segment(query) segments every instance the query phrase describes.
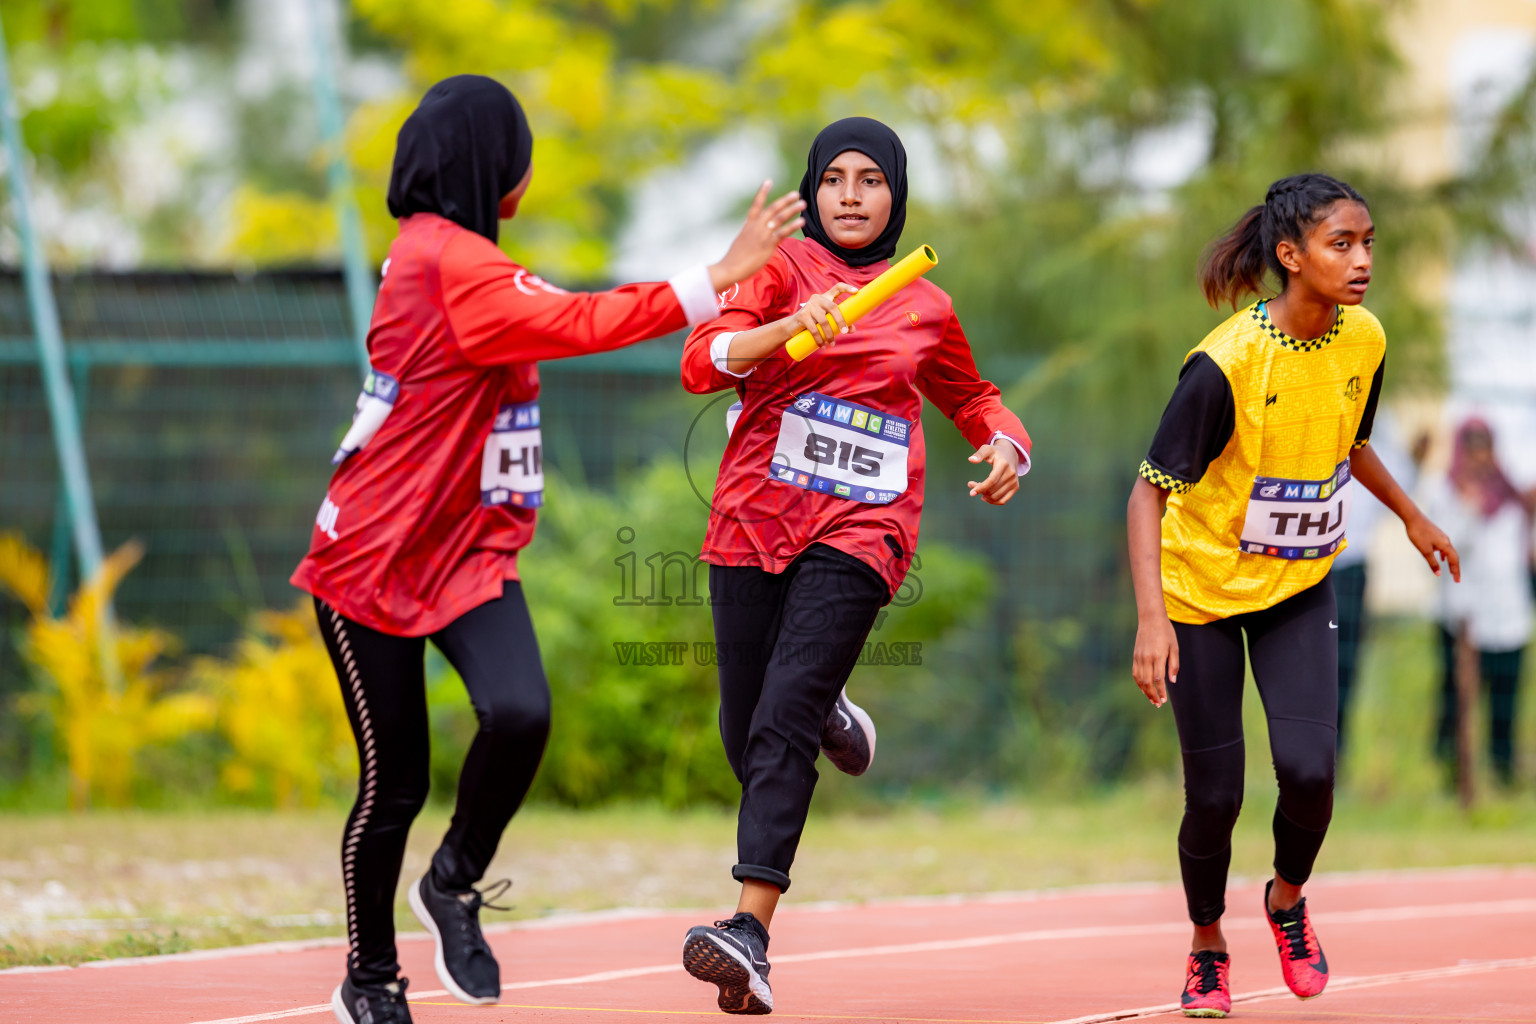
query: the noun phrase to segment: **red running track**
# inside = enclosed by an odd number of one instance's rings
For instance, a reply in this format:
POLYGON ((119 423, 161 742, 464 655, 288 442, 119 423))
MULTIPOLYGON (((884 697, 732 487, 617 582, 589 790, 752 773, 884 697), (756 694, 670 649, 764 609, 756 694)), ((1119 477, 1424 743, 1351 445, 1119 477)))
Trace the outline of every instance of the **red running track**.
MULTIPOLYGON (((1188 929, 1178 888, 1146 885, 895 901, 859 906, 786 906, 776 918, 771 955, 777 1021, 927 1024, 1077 1024, 1126 1019, 1183 1020, 1174 1007, 1183 978, 1188 929)), ((1323 997, 1303 1003, 1284 990, 1276 955, 1260 910, 1261 886, 1233 886, 1226 920, 1233 961, 1234 1017, 1247 1022, 1536 1021, 1536 868, 1456 870, 1319 877, 1308 886, 1309 904, 1333 973, 1323 997)), ((412 1016, 422 1024, 491 1024, 502 1020, 551 1024, 693 1024, 717 1014, 714 988, 687 977, 680 968, 681 935, 708 913, 622 912, 523 923, 491 930, 490 940, 503 966, 503 1003, 493 1007, 459 1005, 439 989, 425 935, 401 936, 401 962, 414 983, 412 1016)), ((256 1024, 268 1021, 332 1024, 328 998, 344 967, 338 942, 276 944, 88 965, 0 972, 0 1020, 7 1024, 216 1024, 256 1024)))

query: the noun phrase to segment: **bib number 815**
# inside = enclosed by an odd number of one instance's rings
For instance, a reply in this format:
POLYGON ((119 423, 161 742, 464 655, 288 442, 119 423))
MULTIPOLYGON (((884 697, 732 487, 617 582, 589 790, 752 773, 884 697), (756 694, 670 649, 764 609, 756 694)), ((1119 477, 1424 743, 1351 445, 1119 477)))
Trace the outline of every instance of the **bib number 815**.
POLYGON ((832 438, 812 432, 808 436, 803 455, 813 462, 824 465, 834 465, 843 470, 851 469, 856 474, 873 477, 879 476, 883 453, 855 445, 847 441, 837 441, 832 438))

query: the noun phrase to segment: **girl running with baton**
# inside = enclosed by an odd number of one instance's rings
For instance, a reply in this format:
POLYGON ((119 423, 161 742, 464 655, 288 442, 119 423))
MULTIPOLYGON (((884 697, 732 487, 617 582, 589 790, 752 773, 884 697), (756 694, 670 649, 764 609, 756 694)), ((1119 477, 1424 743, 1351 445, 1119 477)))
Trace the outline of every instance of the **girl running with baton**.
POLYGON ((981 379, 948 295, 920 279, 871 312, 850 333, 835 300, 876 279, 895 252, 906 217, 906 154, 897 135, 879 121, 851 117, 824 128, 811 147, 801 193, 808 201, 803 239, 787 240, 759 274, 722 296, 723 314, 689 336, 682 367, 684 387, 695 394, 734 388, 743 404, 723 457, 701 558, 708 563, 721 692, 721 730, 728 759, 742 785, 735 878, 743 884, 737 912, 730 920, 689 930, 682 955, 689 974, 719 986, 719 1007, 729 1013, 768 1013, 773 1009, 766 956, 772 915, 788 878, 816 782, 818 747, 844 772, 862 774, 874 753, 874 727, 842 692, 877 614, 904 581, 917 540, 926 465, 920 415, 924 395, 953 420, 976 450, 969 461, 989 467, 983 479, 968 484, 971 494, 998 506, 1010 501, 1029 466, 1029 437, 992 384, 981 379), (784 353, 785 342, 807 328, 820 349, 798 363, 784 353))
POLYGON ((1280 293, 1235 313, 1189 353, 1128 502, 1128 539, 1139 619, 1133 677, 1155 707, 1171 698, 1184 765, 1186 805, 1177 845, 1193 934, 1182 1000, 1185 1015, 1223 1017, 1230 1010, 1229 957, 1221 928, 1231 835, 1242 801, 1244 758, 1242 729, 1243 635, 1268 722, 1280 800, 1273 820, 1275 877, 1266 885, 1265 909, 1287 986, 1302 999, 1322 993, 1329 969, 1301 897, 1332 815, 1338 687, 1335 598, 1328 568, 1343 545, 1351 494, 1357 480, 1402 519, 1410 539, 1438 576, 1442 558, 1459 580, 1458 557, 1447 536, 1418 510, 1368 445, 1385 369, 1385 339, 1379 322, 1361 306, 1371 275, 1374 228, 1365 200, 1349 185, 1323 174, 1304 174, 1283 179, 1205 254, 1200 281, 1211 306, 1265 290, 1266 271, 1278 278, 1280 293))
POLYGON ((343 836, 342 859, 349 928, 347 975, 332 997, 333 1010, 342 1024, 402 1024, 411 1020, 394 945, 393 907, 408 829, 427 796, 429 759, 423 659, 429 637, 464 679, 480 725, 462 769, 452 822, 426 874, 409 888, 410 905, 436 941, 435 964, 442 983, 461 1001, 492 1004, 500 995, 499 968, 478 927, 478 909, 508 884, 475 890, 537 770, 548 732, 550 696, 518 574, 517 553, 531 540, 543 494, 537 361, 614 349, 712 319, 719 313, 715 294, 758 272, 783 239, 800 227, 803 204, 793 192, 769 205, 764 182, 737 237, 720 263, 689 269, 668 282, 629 285, 603 293, 566 293, 512 262, 496 245, 499 220, 513 217, 531 177, 532 134, 521 107, 507 88, 488 78, 464 74, 433 86, 400 130, 387 201, 401 228, 391 248, 368 336, 371 371, 314 529, 310 550, 291 580, 312 595, 360 752, 360 788, 343 836))

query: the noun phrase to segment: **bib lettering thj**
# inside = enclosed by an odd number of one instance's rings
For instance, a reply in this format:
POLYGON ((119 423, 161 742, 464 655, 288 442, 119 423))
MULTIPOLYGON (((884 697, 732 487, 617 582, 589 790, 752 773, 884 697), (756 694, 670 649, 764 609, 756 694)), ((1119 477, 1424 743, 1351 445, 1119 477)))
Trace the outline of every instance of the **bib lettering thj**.
POLYGON ((1241 536, 1240 547, 1243 552, 1294 560, 1325 557, 1335 552, 1343 543, 1352 494, 1352 478, 1348 459, 1337 465, 1332 477, 1318 481, 1303 481, 1264 477, 1255 477, 1241 536))

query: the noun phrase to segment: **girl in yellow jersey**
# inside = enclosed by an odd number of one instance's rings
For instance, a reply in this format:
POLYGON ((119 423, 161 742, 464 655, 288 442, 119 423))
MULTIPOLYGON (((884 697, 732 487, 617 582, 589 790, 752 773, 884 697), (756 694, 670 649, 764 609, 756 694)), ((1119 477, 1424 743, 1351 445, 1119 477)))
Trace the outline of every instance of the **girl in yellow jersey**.
POLYGON ((1275 876, 1266 888, 1266 911, 1288 987, 1302 999, 1321 994, 1329 971, 1301 896, 1331 818, 1337 711, 1337 627, 1330 564, 1344 545, 1352 490, 1362 484, 1403 520, 1409 538, 1439 576, 1442 558, 1459 581, 1459 560, 1448 538, 1412 503, 1368 445, 1385 366, 1385 338, 1379 322, 1360 305, 1370 281, 1374 229, 1366 203, 1352 187, 1324 174, 1303 174, 1283 179, 1205 254, 1200 279, 1210 305, 1264 293, 1266 271, 1279 280, 1280 294, 1237 311, 1189 353, 1128 503, 1128 538, 1139 619, 1132 673, 1154 707, 1171 697, 1184 761, 1186 805, 1177 846, 1194 935, 1181 1005, 1186 1016, 1224 1017, 1230 1008, 1227 946, 1220 927, 1232 831, 1242 802, 1244 757, 1240 707, 1244 681, 1243 634, 1268 721, 1280 797, 1274 820, 1275 876))

